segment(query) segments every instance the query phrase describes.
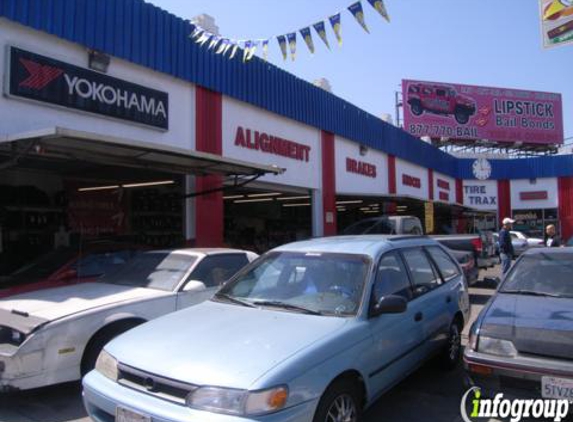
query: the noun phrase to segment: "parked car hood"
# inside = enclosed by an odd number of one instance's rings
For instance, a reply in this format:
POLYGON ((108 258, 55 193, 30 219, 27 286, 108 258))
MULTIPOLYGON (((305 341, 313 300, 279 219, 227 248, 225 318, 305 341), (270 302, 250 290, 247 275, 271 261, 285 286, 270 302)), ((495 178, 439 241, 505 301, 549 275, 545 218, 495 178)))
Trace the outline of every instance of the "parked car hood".
POLYGON ((0 300, 0 309, 17 312, 24 315, 29 315, 51 321, 91 309, 124 301, 147 298, 164 295, 169 293, 158 290, 100 283, 86 283, 36 291, 20 295, 12 296, 7 299, 0 300))
POLYGON ((276 366, 303 349, 341 329, 349 321, 345 318, 309 315, 272 309, 251 308, 208 301, 187 309, 154 320, 124 334, 107 345, 106 350, 124 364, 154 374, 197 385, 212 385, 243 389, 248 388, 259 378, 276 366))
POLYGON ((511 294, 498 293, 484 317, 480 330, 480 335, 490 336, 503 339, 511 340, 519 352, 569 359, 573 359, 573 299, 530 296, 511 294))

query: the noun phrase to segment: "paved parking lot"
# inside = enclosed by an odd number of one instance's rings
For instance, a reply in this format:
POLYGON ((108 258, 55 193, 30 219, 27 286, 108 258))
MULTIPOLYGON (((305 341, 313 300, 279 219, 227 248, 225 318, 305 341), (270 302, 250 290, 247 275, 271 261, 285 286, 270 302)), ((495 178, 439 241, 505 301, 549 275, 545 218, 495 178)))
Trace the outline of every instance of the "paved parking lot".
MULTIPOLYGON (((462 422, 459 409, 461 398, 465 391, 462 380, 463 372, 461 368, 449 373, 445 373, 430 362, 380 399, 365 415, 365 422, 402 422, 407 421, 418 422, 462 422)), ((81 400, 81 389, 78 382, 54 387, 41 389, 0 398, 0 422, 88 422, 81 400)), ((472 308, 472 318, 476 317, 493 292, 492 288, 478 284, 470 289, 472 308)), ((480 273, 480 280, 485 276, 494 276, 498 274, 499 268, 480 273)), ((464 333, 464 345, 467 339, 468 324, 464 333)))

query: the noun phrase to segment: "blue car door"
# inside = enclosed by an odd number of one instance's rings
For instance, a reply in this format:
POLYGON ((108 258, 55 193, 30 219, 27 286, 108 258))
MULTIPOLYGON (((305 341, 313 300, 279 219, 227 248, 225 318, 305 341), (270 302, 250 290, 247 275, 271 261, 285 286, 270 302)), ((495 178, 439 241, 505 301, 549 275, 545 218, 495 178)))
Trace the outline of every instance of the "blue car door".
MULTIPOLYGON (((406 312, 397 314, 385 314, 369 317, 369 325, 373 341, 373 346, 369 352, 367 361, 369 382, 373 396, 376 396, 409 374, 417 365, 423 355, 423 351, 420 347, 423 340, 423 328, 422 321, 416 318, 421 311, 419 304, 409 302, 406 312)), ((402 259, 398 252, 391 252, 384 255, 378 264, 370 303, 372 307, 380 298, 390 295, 396 295, 401 296, 410 301, 413 297, 412 286, 402 259)))
POLYGON ((424 249, 420 247, 409 248, 402 251, 405 262, 413 284, 414 297, 411 303, 416 306, 417 312, 416 316, 421 322, 423 329, 423 347, 425 356, 429 355, 434 349, 434 345, 446 339, 443 337, 448 331, 444 329, 446 309, 447 311, 446 301, 442 287, 442 280, 424 249))

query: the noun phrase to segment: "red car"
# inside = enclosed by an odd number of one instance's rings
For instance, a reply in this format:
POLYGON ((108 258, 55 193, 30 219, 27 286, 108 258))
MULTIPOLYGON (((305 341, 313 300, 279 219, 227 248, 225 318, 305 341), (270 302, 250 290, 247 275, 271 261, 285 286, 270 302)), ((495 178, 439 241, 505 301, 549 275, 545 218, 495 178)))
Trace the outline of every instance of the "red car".
POLYGON ((44 255, 6 277, 0 278, 0 298, 37 290, 83 282, 94 281, 101 277, 112 273, 118 270, 134 256, 141 248, 133 245, 107 241, 87 243, 80 248, 59 248, 44 255))
POLYGON ((460 124, 467 124, 471 116, 475 114, 476 110, 476 106, 475 102, 472 98, 457 94, 457 93, 451 86, 445 85, 425 84, 420 83, 409 85, 407 103, 409 104, 411 111, 414 115, 418 116, 426 112, 430 112, 435 114, 454 115, 455 120, 460 124))

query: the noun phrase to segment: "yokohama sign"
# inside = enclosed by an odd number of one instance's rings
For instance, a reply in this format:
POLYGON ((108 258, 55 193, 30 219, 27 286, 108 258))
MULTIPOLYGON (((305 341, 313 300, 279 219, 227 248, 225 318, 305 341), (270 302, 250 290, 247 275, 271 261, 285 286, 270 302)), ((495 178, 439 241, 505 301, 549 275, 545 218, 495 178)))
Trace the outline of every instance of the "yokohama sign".
POLYGON ((11 46, 9 63, 10 71, 8 95, 25 98, 50 104, 121 119, 163 129, 168 129, 168 94, 129 82, 23 50, 11 46))

